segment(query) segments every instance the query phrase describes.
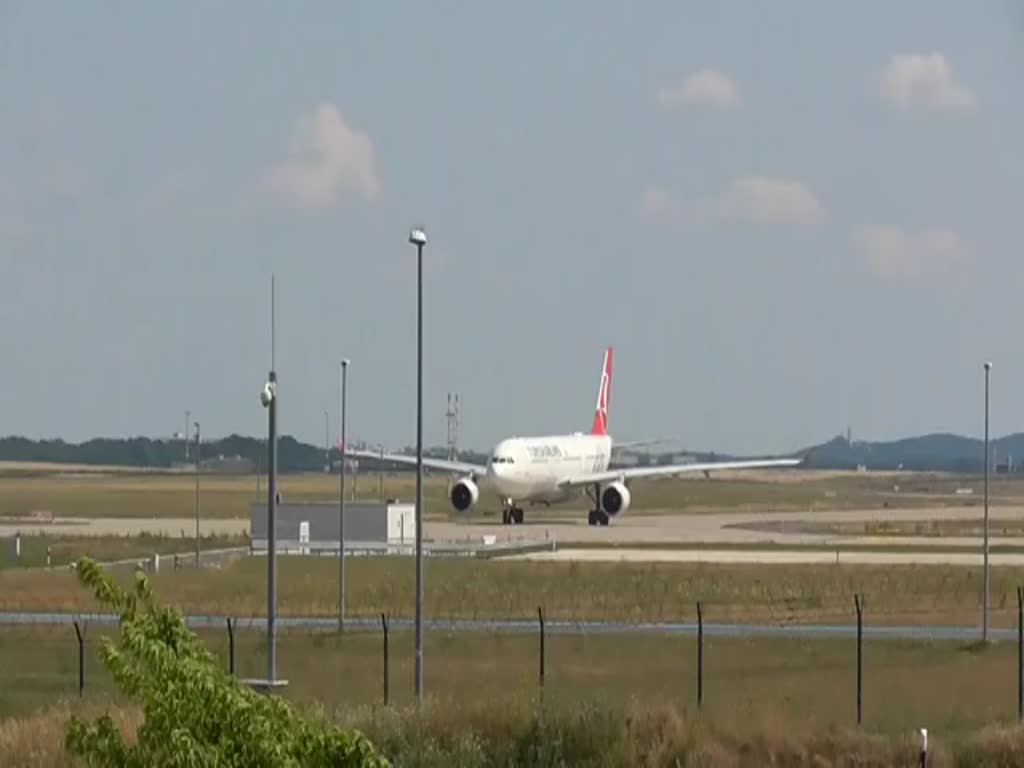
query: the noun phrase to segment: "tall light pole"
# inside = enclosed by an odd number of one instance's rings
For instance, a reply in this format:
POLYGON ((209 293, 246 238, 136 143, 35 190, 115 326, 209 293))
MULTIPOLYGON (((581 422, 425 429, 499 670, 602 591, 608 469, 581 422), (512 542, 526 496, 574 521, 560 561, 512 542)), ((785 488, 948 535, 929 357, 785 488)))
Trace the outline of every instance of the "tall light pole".
POLYGON ((195 536, 196 566, 199 567, 200 563, 200 463, 201 461, 200 448, 201 441, 200 436, 200 425, 197 420, 194 424, 196 445, 195 454, 196 463, 195 478, 195 536))
POLYGON ((423 455, 422 434, 422 252, 427 240, 424 229, 415 227, 409 234, 409 241, 417 247, 417 438, 417 447, 415 521, 416 601, 415 614, 415 691, 418 706, 422 704, 423 694, 423 623, 422 618, 423 586, 422 539, 423 530, 422 519, 422 461, 423 455))
POLYGON ((983 641, 987 643, 989 636, 990 588, 989 549, 989 470, 990 459, 989 438, 989 383, 990 371, 992 366, 991 362, 984 362, 985 380, 984 448, 985 452, 984 475, 984 592, 983 615, 983 641))
POLYGON ((272 362, 268 377, 260 396, 262 405, 268 409, 268 465, 267 546, 268 571, 267 610, 267 681, 270 686, 276 685, 276 523, 277 489, 277 382, 274 360, 274 283, 272 276, 271 307, 271 334, 272 362))
POLYGON ((344 358, 341 362, 341 421, 339 489, 339 584, 338 607, 338 627, 339 631, 343 630, 344 622, 345 582, 344 575, 345 553, 344 518, 345 499, 346 451, 346 409, 347 369, 350 361, 344 358))
POLYGON ((325 438, 324 442, 325 452, 325 471, 330 472, 329 432, 329 414, 327 409, 324 409, 324 434, 325 438))

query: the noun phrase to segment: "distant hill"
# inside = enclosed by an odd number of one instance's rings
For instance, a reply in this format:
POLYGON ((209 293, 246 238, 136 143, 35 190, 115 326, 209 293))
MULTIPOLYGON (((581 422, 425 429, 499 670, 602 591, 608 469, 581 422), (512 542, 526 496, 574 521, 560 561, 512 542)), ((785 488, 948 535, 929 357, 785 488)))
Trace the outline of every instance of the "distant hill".
MULTIPOLYGON (((938 433, 886 442, 849 441, 841 435, 813 449, 810 464, 817 467, 841 469, 862 465, 869 469, 897 469, 975 473, 984 471, 984 445, 982 440, 945 433, 938 433)), ((989 439, 993 453, 993 467, 1010 462, 1016 472, 1019 466, 1024 467, 1024 433, 1017 433, 996 439, 989 439)))
MULTIPOLYGON (((938 433, 885 442, 849 441, 841 435, 810 449, 809 466, 830 469, 853 469, 862 465, 869 469, 899 469, 964 473, 977 473, 983 470, 983 444, 981 440, 945 433, 938 433)), ((14 436, 0 439, 0 462, 34 462, 162 469, 170 469, 184 464, 184 442, 180 439, 122 438, 96 438, 78 444, 57 440, 35 440, 14 436)), ((266 466, 266 440, 234 434, 224 438, 203 442, 201 456, 205 467, 216 465, 257 468, 266 466)), ((280 472, 323 471, 325 463, 324 449, 285 435, 279 439, 278 464, 280 472)), ((1004 465, 1009 458, 1014 472, 1024 470, 1024 433, 1017 433, 992 440, 994 465, 1004 465)), ((633 455, 629 463, 663 464, 679 458, 675 453, 633 455)), ((743 456, 698 451, 686 453, 694 461, 737 459, 743 456)), ((486 462, 486 453, 465 450, 460 452, 460 459, 476 463, 486 462)), ((425 456, 446 456, 445 448, 425 448, 425 456)), ((331 448, 328 459, 336 467, 339 456, 337 449, 331 448)), ((362 469, 376 470, 376 462, 363 458, 362 469)), ((400 451, 411 455, 413 449, 406 447, 400 451)))

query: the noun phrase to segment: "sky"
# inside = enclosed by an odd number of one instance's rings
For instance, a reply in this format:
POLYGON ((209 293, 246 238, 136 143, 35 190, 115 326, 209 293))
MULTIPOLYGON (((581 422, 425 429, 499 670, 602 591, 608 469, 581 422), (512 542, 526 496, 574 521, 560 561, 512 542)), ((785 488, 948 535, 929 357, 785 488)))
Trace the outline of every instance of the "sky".
POLYGON ((339 434, 340 360, 348 357, 347 435, 394 448, 415 444, 416 420, 416 256, 408 229, 423 226, 424 440, 429 446, 446 440, 446 392, 460 393, 460 445, 484 450, 503 436, 589 429, 605 346, 616 347, 608 427, 618 440, 670 438, 683 448, 749 453, 793 451, 852 429, 855 439, 888 439, 940 430, 979 436, 984 426, 984 360, 991 360, 992 434, 1024 430, 1022 187, 1024 183, 1024 9, 1012 2, 790 0, 786 2, 579 4, 353 3, 60 3, 49 0, 0 0, 0 433, 77 441, 96 436, 169 436, 184 429, 187 409, 207 436, 266 434, 266 414, 258 398, 270 366, 270 281, 276 284, 276 355, 281 431, 318 444, 339 434))

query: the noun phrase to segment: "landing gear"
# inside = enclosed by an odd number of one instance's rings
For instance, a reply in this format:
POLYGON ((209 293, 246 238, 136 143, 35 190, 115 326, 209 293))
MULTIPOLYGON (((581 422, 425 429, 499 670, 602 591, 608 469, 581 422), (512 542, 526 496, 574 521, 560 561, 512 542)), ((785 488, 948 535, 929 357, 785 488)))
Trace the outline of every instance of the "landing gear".
POLYGON ((607 526, 609 523, 609 515, 601 508, 600 501, 600 488, 599 484, 595 484, 593 490, 593 495, 588 494, 595 504, 595 508, 589 511, 588 516, 588 524, 591 526, 607 526))
POLYGON ((503 508, 502 513, 502 525, 517 524, 522 524, 524 519, 524 514, 523 509, 514 506, 510 504, 506 504, 503 508))

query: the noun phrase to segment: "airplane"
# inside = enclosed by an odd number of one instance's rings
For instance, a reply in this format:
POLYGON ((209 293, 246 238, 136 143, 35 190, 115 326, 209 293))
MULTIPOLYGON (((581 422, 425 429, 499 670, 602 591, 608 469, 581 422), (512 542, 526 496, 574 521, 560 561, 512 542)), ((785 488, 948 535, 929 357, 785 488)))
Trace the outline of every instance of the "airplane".
MULTIPOLYGON (((792 458, 689 463, 647 467, 609 468, 614 448, 645 442, 614 445, 608 430, 608 413, 614 350, 610 345, 605 352, 595 411, 590 432, 534 437, 510 437, 497 442, 486 465, 423 457, 423 466, 453 474, 456 478, 449 488, 449 501, 458 512, 466 513, 479 501, 481 485, 488 488, 502 500, 502 524, 522 524, 524 520, 523 504, 560 504, 575 499, 584 491, 594 504, 587 519, 590 526, 607 526, 611 519, 625 512, 631 504, 630 482, 646 478, 677 476, 686 473, 708 473, 717 470, 797 466, 806 458, 792 458)), ((348 455, 405 464, 416 464, 416 456, 353 450, 348 455)))

